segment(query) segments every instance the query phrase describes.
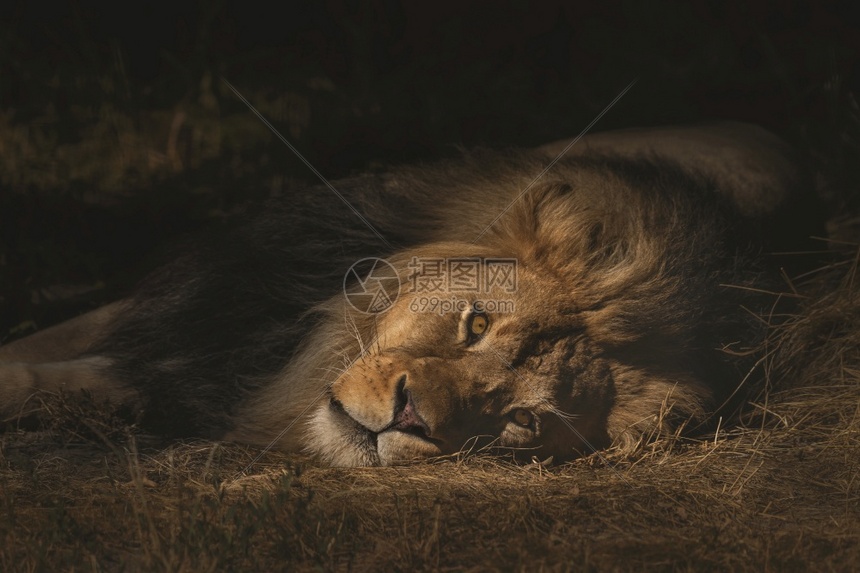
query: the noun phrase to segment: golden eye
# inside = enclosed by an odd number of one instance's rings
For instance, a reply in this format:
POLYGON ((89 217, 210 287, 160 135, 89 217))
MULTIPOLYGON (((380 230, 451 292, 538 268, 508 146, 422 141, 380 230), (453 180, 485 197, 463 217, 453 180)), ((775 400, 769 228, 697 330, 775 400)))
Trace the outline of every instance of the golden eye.
POLYGON ((534 420, 534 415, 527 410, 523 409, 517 409, 512 412, 512 418, 515 423, 519 425, 527 428, 532 427, 534 420))
POLYGON ((470 319, 468 327, 469 334, 475 336, 480 336, 485 333, 489 325, 488 316, 481 314, 474 314, 470 319))

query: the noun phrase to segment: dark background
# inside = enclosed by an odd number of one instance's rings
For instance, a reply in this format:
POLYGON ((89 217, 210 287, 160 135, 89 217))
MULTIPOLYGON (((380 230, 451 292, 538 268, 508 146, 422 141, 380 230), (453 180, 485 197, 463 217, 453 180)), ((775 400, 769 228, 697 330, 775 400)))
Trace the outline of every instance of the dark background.
POLYGON ((223 83, 226 78, 328 179, 404 161, 428 160, 456 153, 456 146, 528 146, 578 134, 631 80, 639 81, 597 125, 594 130, 722 118, 750 121, 770 128, 807 151, 828 182, 821 194, 832 214, 857 213, 858 145, 860 138, 858 34, 849 3, 597 2, 348 2, 334 0, 308 4, 204 3, 12 3, 0 22, 0 341, 22 335, 121 295, 184 234, 207 226, 217 230, 250 204, 316 181, 312 174, 223 83))

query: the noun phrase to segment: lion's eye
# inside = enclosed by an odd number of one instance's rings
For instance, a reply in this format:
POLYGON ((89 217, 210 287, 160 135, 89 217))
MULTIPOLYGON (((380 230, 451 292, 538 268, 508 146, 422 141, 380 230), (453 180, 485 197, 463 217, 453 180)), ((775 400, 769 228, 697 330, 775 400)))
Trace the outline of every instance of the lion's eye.
POLYGON ((523 409, 516 409, 511 413, 511 417, 514 422, 519 425, 523 427, 529 428, 533 426, 534 422, 534 415, 527 410, 523 409))
POLYGON ((470 333, 474 335, 479 336, 483 334, 486 330, 488 326, 488 321, 486 315, 473 315, 470 322, 469 329, 470 333))
POLYGON ((466 342, 469 344, 476 342, 479 338, 485 334, 489 327, 489 318, 486 314, 480 313, 472 313, 468 318, 466 324, 466 342))

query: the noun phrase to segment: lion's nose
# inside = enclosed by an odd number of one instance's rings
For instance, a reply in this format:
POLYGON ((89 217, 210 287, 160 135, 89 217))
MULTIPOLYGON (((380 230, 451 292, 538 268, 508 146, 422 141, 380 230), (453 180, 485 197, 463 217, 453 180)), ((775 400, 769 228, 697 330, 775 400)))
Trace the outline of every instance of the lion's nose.
POLYGON ((418 413, 414 403, 411 391, 404 386, 406 386, 407 376, 403 374, 398 381, 396 391, 395 404, 392 423, 385 429, 391 429, 418 435, 424 438, 429 438, 431 434, 431 430, 427 424, 418 413))

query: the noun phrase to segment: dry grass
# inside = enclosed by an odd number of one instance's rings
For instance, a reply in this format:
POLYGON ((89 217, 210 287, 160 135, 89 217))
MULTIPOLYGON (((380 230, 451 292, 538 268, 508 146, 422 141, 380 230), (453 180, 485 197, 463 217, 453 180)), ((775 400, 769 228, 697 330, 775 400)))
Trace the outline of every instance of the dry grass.
POLYGON ((518 465, 480 454, 397 468, 325 469, 304 458, 269 453, 248 467, 259 453, 240 446, 207 442, 137 446, 145 437, 126 432, 113 416, 90 404, 60 400, 45 405, 49 427, 37 432, 11 431, 2 436, 0 465, 0 568, 5 571, 75 570, 92 571, 364 570, 731 570, 735 571, 850 570, 860 559, 860 363, 857 359, 860 308, 851 269, 820 274, 807 288, 819 292, 794 319, 772 333, 771 381, 784 389, 767 393, 751 406, 742 423, 696 441, 667 437, 642 446, 634 456, 606 452, 564 466, 518 465))

